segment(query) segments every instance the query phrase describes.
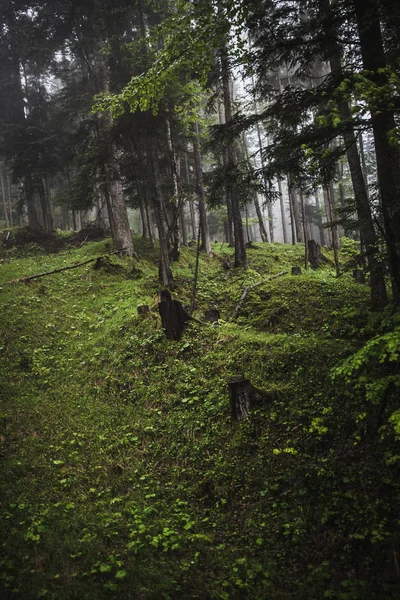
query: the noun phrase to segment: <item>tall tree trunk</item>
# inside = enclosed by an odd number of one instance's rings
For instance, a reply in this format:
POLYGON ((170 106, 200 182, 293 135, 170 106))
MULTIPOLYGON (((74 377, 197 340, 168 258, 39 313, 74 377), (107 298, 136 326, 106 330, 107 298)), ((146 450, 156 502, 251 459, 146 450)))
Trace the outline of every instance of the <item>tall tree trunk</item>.
MULTIPOLYGON (((341 275, 340 274, 339 251, 339 247, 338 230, 336 224, 332 224, 331 228, 332 246, 334 254, 334 259, 337 276, 341 275)), ((335 208, 335 199, 334 194, 333 183, 331 182, 326 188, 326 193, 328 208, 328 218, 331 223, 336 219, 335 208)))
POLYGON ((200 147, 199 128, 196 122, 193 127, 193 146, 195 166, 196 182, 196 190, 198 198, 200 231, 201 237, 201 244, 200 249, 208 254, 212 253, 210 237, 207 216, 206 212, 204 183, 203 178, 202 161, 200 147))
POLYGON ((123 188, 119 178, 112 178, 107 183, 110 201, 110 205, 108 208, 109 216, 113 223, 113 242, 116 250, 121 250, 125 254, 132 257, 134 253, 132 234, 129 223, 126 204, 125 203, 123 188))
POLYGON ((291 201, 294 225, 295 225, 296 239, 297 243, 305 242, 303 231, 302 223, 301 210, 301 198, 299 201, 299 194, 296 188, 289 187, 289 194, 291 201))
MULTIPOLYGON (((225 202, 227 209, 227 220, 226 227, 224 227, 226 240, 230 246, 234 247, 234 234, 233 225, 232 210, 231 199, 228 193, 227 185, 225 185, 225 202)), ((219 119, 219 123, 222 124, 226 123, 225 113, 222 105, 218 97, 217 102, 219 119)), ((228 170, 228 162, 227 151, 225 148, 222 152, 222 156, 223 166, 226 173, 228 170)), ((230 87, 228 83, 228 90, 230 90, 230 87)))
POLYGON ((3 172, 3 163, 0 163, 0 173, 1 187, 3 202, 4 215, 6 224, 6 228, 9 228, 10 226, 9 212, 8 210, 4 179, 3 172))
POLYGON ((287 231, 286 224, 286 217, 285 212, 284 199, 282 189, 282 184, 280 179, 278 177, 278 189, 280 197, 280 201, 281 219, 282 224, 283 240, 285 245, 288 241, 287 231))
POLYGON ((148 227, 146 210, 145 205, 145 204, 142 198, 141 197, 139 204, 140 213, 141 217, 142 229, 142 237, 146 239, 149 237, 148 227))
POLYGON ((173 286, 174 282, 170 265, 167 237, 167 232, 168 226, 165 217, 165 212, 163 209, 163 200, 161 190, 161 182, 159 166, 159 160, 154 137, 150 141, 150 155, 153 175, 154 197, 154 210, 158 232, 160 252, 159 261, 159 278, 162 284, 168 287, 173 286))
POLYGON ((172 216, 172 221, 171 232, 173 240, 171 255, 172 262, 178 261, 180 256, 181 240, 180 215, 180 194, 178 178, 178 172, 177 161, 172 137, 171 124, 170 118, 168 116, 165 121, 166 127, 166 134, 167 144, 170 162, 173 196, 170 200, 170 204, 172 216))
MULTIPOLYGON (((192 201, 189 201, 189 206, 190 218, 192 233, 192 240, 196 240, 197 235, 197 231, 195 213, 193 203, 192 201)), ((186 181, 189 191, 192 187, 192 184, 190 176, 188 156, 188 152, 185 152, 185 163, 186 181)))
MULTIPOLYGON (((353 126, 351 111, 347 101, 339 101, 339 110, 341 119, 349 124, 343 137, 345 143, 347 156, 352 182, 361 236, 366 246, 370 274, 371 296, 371 303, 374 309, 379 309, 385 306, 387 302, 387 297, 383 266, 377 256, 379 249, 369 202, 366 174, 363 170, 353 126)), ((324 18, 323 23, 329 51, 331 72, 341 78, 344 78, 341 61, 341 51, 337 41, 337 36, 332 24, 330 5, 330 0, 320 0, 320 9, 324 18)))
MULTIPOLYGON (((381 195, 381 202, 391 278, 394 300, 400 302, 400 150, 398 146, 389 142, 389 133, 394 130, 396 125, 392 109, 388 108, 385 98, 381 103, 378 99, 376 106, 371 106, 371 119, 375 145, 378 179, 381 195)), ((374 0, 353 0, 356 15, 363 65, 366 77, 379 87, 387 85, 389 79, 383 70, 387 66, 380 24, 378 3, 374 0)))
POLYGON ((305 269, 308 270, 309 255, 308 248, 307 228, 306 221, 305 206, 303 194, 301 190, 300 191, 300 206, 302 226, 303 231, 303 235, 305 250, 305 269))
MULTIPOLYGON (((235 267, 245 267, 247 261, 240 204, 237 188, 233 184, 233 182, 230 177, 227 183, 227 195, 230 200, 234 233, 235 263, 235 267)), ((232 120, 232 108, 231 85, 228 54, 225 46, 221 51, 221 76, 224 101, 225 117, 226 123, 229 124, 232 120)), ((233 176, 237 168, 237 162, 236 153, 233 143, 227 144, 227 152, 228 174, 231 172, 233 176)))
POLYGON ((319 231, 320 239, 320 243, 321 247, 326 245, 325 235, 325 231, 323 227, 323 222, 322 220, 321 207, 319 195, 317 190, 315 193, 315 200, 317 212, 317 223, 319 231))
POLYGON ((289 204, 290 217, 291 233, 292 245, 296 245, 296 233, 295 222, 293 204, 293 198, 292 191, 290 187, 290 180, 288 176, 287 179, 287 185, 289 204))
MULTIPOLYGON (((256 213, 258 221, 260 236, 263 243, 268 242, 268 237, 266 229, 264 224, 264 220, 258 198, 257 190, 254 190, 253 196, 254 200, 253 200, 256 213)), ((242 138, 244 151, 247 163, 250 164, 250 160, 249 155, 247 141, 244 132, 242 138)), ((247 217, 247 211, 246 214, 247 217)))

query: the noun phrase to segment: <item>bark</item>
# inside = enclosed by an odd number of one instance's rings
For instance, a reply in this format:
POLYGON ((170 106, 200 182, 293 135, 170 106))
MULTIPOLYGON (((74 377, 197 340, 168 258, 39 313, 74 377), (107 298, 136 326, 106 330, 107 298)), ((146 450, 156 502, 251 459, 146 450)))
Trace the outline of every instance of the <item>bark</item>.
POLYGON ((262 211, 260 206, 258 198, 257 193, 255 193, 254 198, 254 204, 257 217, 258 221, 260 234, 261 238, 264 243, 268 242, 268 238, 267 231, 265 227, 264 222, 262 211))
MULTIPOLYGON (((233 225, 232 212, 231 199, 228 193, 227 185, 225 185, 225 202, 227 209, 227 220, 226 225, 224 224, 225 235, 226 241, 230 246, 234 247, 234 236, 233 225)), ((224 113, 222 105, 218 98, 217 102, 218 106, 219 123, 222 124, 226 123, 225 113, 224 113)), ((228 163, 227 150, 223 149, 222 156, 223 166, 226 173, 228 169, 228 163)), ((230 86, 228 84, 228 91, 230 86)))
POLYGON ((172 216, 172 223, 171 232, 173 240, 173 246, 171 252, 171 258, 173 262, 178 261, 180 256, 181 242, 180 211, 180 198, 178 178, 178 172, 177 161, 172 138, 171 123, 168 117, 166 119, 166 134, 167 144, 170 162, 173 196, 170 200, 170 204, 172 216))
POLYGON ((6 224, 6 228, 10 228, 9 210, 8 212, 7 200, 6 196, 4 179, 3 172, 3 165, 4 164, 0 163, 0 173, 1 187, 3 202, 3 207, 5 220, 6 224))
POLYGON ((333 224, 336 218, 335 209, 335 200, 333 186, 331 182, 326 189, 326 193, 328 213, 328 220, 332 223, 331 227, 332 248, 334 253, 334 259, 337 276, 341 275, 340 274, 339 251, 339 244, 337 224, 333 224))
POLYGON ((250 411, 250 389, 251 385, 249 380, 245 379, 237 379, 230 382, 228 385, 231 407, 231 413, 233 421, 240 421, 246 418, 250 411))
POLYGON ((145 205, 143 199, 140 199, 139 206, 141 218, 142 228, 142 237, 146 239, 149 237, 148 228, 147 218, 145 205))
POLYGON ((320 239, 320 245, 322 246, 326 246, 325 235, 325 231, 323 227, 323 226, 320 201, 318 192, 315 193, 315 198, 317 213, 317 222, 319 231, 320 239))
POLYGON ((10 225, 12 228, 13 224, 13 220, 12 201, 12 189, 11 178, 7 172, 6 174, 6 178, 8 182, 8 195, 9 213, 10 225))
POLYGON ((295 188, 291 188, 289 192, 289 197, 290 195, 294 223, 297 243, 301 243, 305 241, 302 223, 301 206, 299 200, 299 196, 298 192, 295 188))
POLYGON ((286 219, 284 201, 281 181, 282 180, 278 179, 278 188, 280 197, 280 201, 281 219, 282 224, 283 240, 284 244, 288 243, 287 229, 286 224, 286 219))
MULTIPOLYGON (((393 113, 384 100, 371 107, 371 119, 375 145, 378 179, 381 196, 381 203, 393 293, 395 302, 400 301, 400 151, 399 147, 389 142, 389 134, 396 126, 393 113)), ((374 0, 353 0, 357 22, 363 66, 369 79, 379 87, 387 84, 387 76, 383 70, 387 66, 380 24, 378 3, 374 0)))
POLYGON ((38 214, 33 188, 32 178, 30 174, 26 174, 24 181, 24 189, 27 208, 28 224, 28 228, 38 231, 42 229, 38 214))
MULTIPOLYGON (((235 267, 245 267, 247 261, 240 204, 240 200, 236 189, 230 177, 227 183, 227 196, 230 201, 234 234, 235 263, 235 267)), ((224 102, 225 116, 226 123, 232 122, 232 109, 231 82, 230 78, 228 56, 225 46, 221 51, 221 73, 224 102)), ((235 172, 237 168, 237 160, 236 153, 233 143, 227 144, 227 157, 228 175, 235 172)))
MULTIPOLYGON (((268 242, 268 237, 267 232, 265 228, 264 221, 261 208, 259 202, 258 198, 257 191, 254 191, 253 198, 254 205, 258 221, 260 236, 263 243, 268 242)), ((243 134, 242 138, 244 151, 245 153, 246 161, 250 164, 247 142, 245 134, 243 134)), ((246 214, 247 217, 247 211, 246 214)))
POLYGON ((289 203, 290 219, 291 231, 292 245, 296 245, 296 235, 295 222, 293 206, 293 199, 292 192, 290 188, 289 178, 287 178, 287 183, 288 193, 289 203))
MULTIPOLYGON (((192 201, 189 201, 190 220, 192 232, 192 240, 196 240, 197 235, 197 231, 195 213, 192 201)), ((192 184, 190 176, 188 156, 188 152, 185 152, 185 161, 186 181, 189 191, 192 187, 192 184)))
POLYGON ((166 222, 165 215, 163 208, 163 200, 161 190, 161 182, 159 164, 159 160, 154 137, 150 139, 150 156, 153 175, 153 201, 155 218, 158 231, 160 252, 159 259, 159 278, 161 283, 168 287, 173 286, 174 282, 170 265, 167 237, 167 232, 168 226, 166 222))
POLYGON ((134 253, 132 234, 129 223, 126 204, 125 203, 123 189, 122 185, 119 179, 113 179, 107 183, 110 205, 108 208, 110 219, 113 223, 112 231, 113 233, 113 242, 116 250, 123 250, 124 254, 132 257, 134 253))
MULTIPOLYGON (((351 112, 348 102, 340 101, 338 105, 341 119, 349 124, 343 137, 345 142, 347 158, 351 176, 359 224, 360 234, 366 246, 370 274, 371 296, 371 304, 374 309, 383 308, 387 303, 387 297, 383 266, 378 259, 378 241, 374 226, 369 202, 365 163, 363 154, 362 137, 360 141, 361 155, 361 160, 354 131, 351 112)), ((323 22, 329 51, 331 71, 340 77, 344 77, 341 60, 341 51, 333 27, 329 18, 330 14, 330 0, 320 0, 320 8, 325 18, 323 22)))
POLYGON ((306 223, 305 208, 304 199, 302 191, 300 191, 300 200, 301 216, 303 231, 303 237, 305 249, 305 269, 308 270, 308 262, 309 258, 308 253, 308 244, 306 227, 306 223))
POLYGON ((196 192, 198 197, 199 215, 199 221, 201 240, 200 249, 210 255, 212 253, 209 229, 206 211, 205 198, 205 192, 203 176, 201 151, 200 150, 199 128, 196 122, 193 127, 193 146, 195 166, 196 184, 196 192))

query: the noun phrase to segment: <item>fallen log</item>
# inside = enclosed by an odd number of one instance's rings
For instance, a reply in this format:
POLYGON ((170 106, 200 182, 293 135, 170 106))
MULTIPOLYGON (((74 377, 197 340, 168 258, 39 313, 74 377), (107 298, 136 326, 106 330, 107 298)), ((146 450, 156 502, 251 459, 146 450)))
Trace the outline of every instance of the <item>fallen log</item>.
POLYGON ((232 320, 237 318, 238 315, 241 307, 245 300, 249 291, 254 288, 263 284, 269 281, 282 276, 288 273, 288 271, 287 270, 279 273, 261 281, 250 285, 245 288, 238 303, 232 316, 232 320))
POLYGON ((74 269, 81 266, 97 261, 108 256, 118 254, 126 249, 124 248, 120 249, 105 255, 98 256, 94 258, 88 259, 85 261, 64 267, 59 268, 54 270, 33 275, 19 278, 2 283, 1 285, 11 284, 23 282, 28 282, 32 280, 64 271, 74 269))

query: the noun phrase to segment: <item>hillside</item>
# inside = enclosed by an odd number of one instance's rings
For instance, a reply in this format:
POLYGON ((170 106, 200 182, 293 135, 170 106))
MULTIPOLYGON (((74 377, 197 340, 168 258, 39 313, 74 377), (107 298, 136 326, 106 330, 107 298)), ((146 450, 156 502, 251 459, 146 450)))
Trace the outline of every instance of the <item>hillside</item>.
MULTIPOLYGON (((155 301, 158 290, 156 252, 143 240, 135 239, 136 259, 109 256, 98 269, 92 263, 27 283, 5 283, 11 280, 84 261, 109 252, 110 240, 87 243, 78 248, 64 245, 54 255, 35 244, 3 250, 0 265, 0 342, 1 529, 0 590, 2 598, 68 600, 250 599, 254 600, 393 599, 399 595, 399 410, 398 393, 399 319, 393 314, 380 315, 369 312, 369 289, 345 275, 338 280, 329 269, 291 277, 290 267, 303 264, 302 245, 256 244, 248 252, 248 269, 235 270, 229 266, 227 245, 213 244, 214 257, 201 256, 195 316, 201 320, 207 307, 216 306, 222 315, 218 325, 190 323, 180 342, 165 339, 155 301), (246 420, 232 422, 227 383, 239 374, 263 392, 246 420), (231 319, 244 288, 288 269, 289 273, 251 289, 235 321, 231 319), (136 308, 143 303, 153 307, 148 315, 139 318, 136 308)), ((177 284, 174 297, 190 305, 196 250, 188 247, 173 268, 177 284)))

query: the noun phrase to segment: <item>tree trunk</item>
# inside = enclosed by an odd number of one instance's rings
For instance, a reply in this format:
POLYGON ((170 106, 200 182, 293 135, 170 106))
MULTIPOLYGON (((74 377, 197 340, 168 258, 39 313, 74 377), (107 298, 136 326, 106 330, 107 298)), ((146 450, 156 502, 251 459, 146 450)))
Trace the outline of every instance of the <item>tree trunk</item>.
POLYGON ((331 226, 332 246, 334 254, 334 259, 336 270, 337 277, 340 275, 339 250, 339 245, 337 225, 332 223, 336 219, 335 210, 335 200, 333 186, 332 182, 326 187, 326 193, 328 209, 328 216, 329 220, 332 224, 331 226))
POLYGON ((200 226, 201 244, 200 249, 210 255, 212 253, 210 237, 205 204, 205 193, 202 166, 202 161, 200 149, 199 128, 196 122, 193 127, 193 146, 195 166, 196 182, 196 190, 198 198, 199 208, 199 218, 200 226))
POLYGON ((173 286, 174 282, 170 265, 167 237, 167 232, 168 226, 166 222, 165 215, 163 208, 163 200, 161 190, 161 181, 160 176, 159 161, 154 136, 150 141, 150 156, 153 175, 154 197, 154 210, 158 232, 160 249, 159 264, 159 278, 161 283, 168 287, 173 286))
POLYGON ((171 255, 172 262, 178 261, 180 256, 181 240, 180 215, 180 201, 179 199, 180 195, 179 191, 178 172, 176 156, 172 138, 171 123, 168 116, 165 121, 166 125, 166 134, 167 144, 170 161, 173 196, 170 200, 170 203, 172 215, 172 219, 171 232, 173 240, 171 255))
MULTIPOLYGON (((379 249, 370 208, 364 158, 364 171, 358 150, 356 137, 354 131, 351 112, 348 102, 342 100, 339 104, 340 118, 348 123, 348 128, 344 135, 344 139, 358 216, 360 233, 366 246, 370 274, 371 296, 371 304, 374 309, 383 308, 387 303, 387 297, 383 265, 378 261, 377 254, 379 249)), ((336 32, 332 26, 330 5, 330 0, 320 0, 320 10, 325 17, 324 24, 324 31, 327 38, 329 49, 331 71, 340 77, 344 78, 341 61, 341 51, 337 41, 336 32)), ((362 136, 360 143, 362 149, 362 136)))
POLYGON ((315 198, 317 213, 317 222, 319 231, 320 239, 320 245, 322 246, 326 246, 325 235, 325 231, 323 227, 323 224, 321 210, 321 206, 318 191, 316 191, 315 194, 315 198))
POLYGON ((278 189, 280 197, 280 201, 281 219, 282 224, 283 240, 284 244, 288 243, 287 229, 286 224, 286 219, 284 201, 282 189, 282 184, 280 179, 278 177, 278 189))
MULTIPOLYGON (((398 145, 389 143, 389 133, 394 130, 396 125, 392 109, 388 107, 386 99, 379 103, 379 99, 376 106, 371 106, 371 119, 375 145, 378 179, 381 195, 381 202, 386 240, 394 300, 400 302, 400 151, 398 145)), ((379 17, 379 4, 374 0, 353 0, 356 15, 363 65, 366 77, 379 87, 387 85, 388 77, 383 70, 387 66, 379 17)))
POLYGON ((295 229, 297 243, 301 243, 305 241, 302 223, 301 206, 299 206, 299 196, 298 191, 294 188, 289 188, 289 194, 291 201, 292 210, 295 229))
POLYGON ((308 264, 309 258, 308 253, 307 232, 306 223, 305 208, 304 199, 302 191, 300 189, 300 200, 301 216, 303 233, 303 237, 305 249, 305 269, 308 270, 308 264))
POLYGON ((24 189, 27 208, 28 223, 28 227, 33 230, 39 231, 42 229, 38 214, 33 187, 32 178, 30 174, 26 174, 24 181, 24 189))
POLYGON ((145 240, 149 237, 148 228, 147 218, 145 205, 143 199, 141 198, 139 202, 139 206, 141 218, 142 228, 142 236, 145 240))
MULTIPOLYGON (((228 193, 227 185, 225 185, 225 202, 227 209, 227 221, 225 226, 224 224, 226 242, 232 247, 234 246, 234 240, 233 225, 232 212, 231 201, 230 197, 228 193)), ((219 119, 219 123, 222 124, 226 123, 225 113, 224 113, 222 105, 218 97, 217 102, 219 119)), ((228 170, 228 164, 227 151, 225 148, 222 153, 223 166, 226 173, 228 170)), ((229 84, 228 87, 229 90, 229 84)))
POLYGON ((133 256, 134 250, 131 231, 128 218, 127 209, 124 198, 123 188, 121 183, 117 178, 108 182, 108 187, 110 198, 110 204, 109 213, 112 212, 113 230, 113 242, 116 250, 123 250, 124 254, 129 256, 133 256))
MULTIPOLYGON (((229 176, 227 184, 227 196, 230 201, 234 234, 235 262, 235 267, 245 267, 247 262, 241 212, 240 207, 240 201, 237 190, 229 176)), ((224 102, 225 116, 226 123, 229 124, 232 120, 232 108, 231 85, 228 56, 225 46, 221 51, 221 73, 224 102)), ((237 162, 236 153, 233 143, 227 144, 227 156, 228 174, 234 175, 237 169, 237 162)))
POLYGON ((10 228, 10 224, 9 213, 7 203, 4 180, 3 171, 3 165, 4 164, 0 163, 0 173, 1 187, 3 202, 4 215, 6 224, 6 228, 10 228))

